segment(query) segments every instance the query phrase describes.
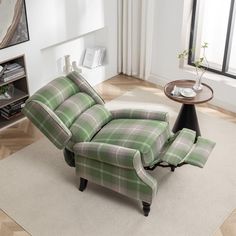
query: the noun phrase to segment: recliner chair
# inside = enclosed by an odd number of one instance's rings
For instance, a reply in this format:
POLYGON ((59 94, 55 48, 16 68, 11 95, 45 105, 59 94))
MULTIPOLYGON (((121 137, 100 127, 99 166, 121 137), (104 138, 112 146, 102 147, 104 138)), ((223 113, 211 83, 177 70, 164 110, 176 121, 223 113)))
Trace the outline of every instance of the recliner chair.
POLYGON ((67 163, 76 168, 76 175, 80 181, 79 189, 82 191, 86 188, 88 180, 132 198, 142 201, 143 205, 144 216, 148 216, 151 203, 157 191, 157 181, 145 170, 153 170, 156 166, 170 167, 172 171, 185 164, 191 164, 196 166, 203 167, 215 144, 216 143, 198 136, 195 144, 196 134, 193 130, 184 129, 174 134, 169 130, 168 115, 166 112, 158 112, 135 109, 126 109, 110 111, 105 108, 103 100, 98 94, 78 72, 72 72, 66 76, 57 78, 39 90, 27 100, 23 112, 48 138, 58 149, 64 149, 64 156, 67 163))

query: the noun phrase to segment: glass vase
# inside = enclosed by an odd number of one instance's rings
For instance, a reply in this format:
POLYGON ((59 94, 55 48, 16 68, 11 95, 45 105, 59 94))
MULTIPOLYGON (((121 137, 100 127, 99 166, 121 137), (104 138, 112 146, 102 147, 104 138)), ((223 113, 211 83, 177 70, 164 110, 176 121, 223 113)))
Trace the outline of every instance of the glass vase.
POLYGON ((199 91, 202 90, 202 86, 203 87, 201 82, 202 80, 202 76, 197 76, 196 79, 196 81, 194 85, 193 84, 193 88, 195 91, 199 91))

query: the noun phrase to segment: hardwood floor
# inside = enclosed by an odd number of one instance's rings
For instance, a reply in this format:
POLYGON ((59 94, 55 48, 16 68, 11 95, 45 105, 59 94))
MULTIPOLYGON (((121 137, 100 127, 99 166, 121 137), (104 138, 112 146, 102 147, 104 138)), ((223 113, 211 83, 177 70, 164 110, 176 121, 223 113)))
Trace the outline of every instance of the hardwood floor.
POLYGON ((28 233, 19 225, 12 219, 6 214, 2 211, 0 211, 0 236, 29 236, 30 234, 28 233))
MULTIPOLYGON (((25 119, 20 122, 10 127, 0 131, 0 161, 5 158, 42 138, 43 136, 39 130, 35 128, 31 122, 27 119, 25 119)), ((152 88, 156 88, 159 93, 162 94, 162 88, 154 84, 131 77, 120 75, 103 82, 94 88, 99 92, 106 102, 116 98, 120 96, 126 92, 136 88, 140 87, 144 89, 152 88)), ((30 235, 19 225, 12 219, 7 214, 0 210, 0 236, 26 236, 30 235)), ((231 122, 236 123, 236 114, 212 106, 208 104, 203 104, 205 105, 198 106, 198 110, 200 110, 211 115, 225 119, 231 122)), ((236 209, 229 217, 216 233, 214 236, 236 236, 236 209)))
POLYGON ((25 119, 12 126, 1 131, 0 132, 0 138, 1 142, 0 147, 0 160, 5 158, 23 148, 31 144, 36 141, 43 136, 40 131, 33 126, 33 124, 26 119, 25 119))
POLYGON ((225 221, 222 225, 216 232, 213 236, 235 236, 236 234, 236 208, 225 221))

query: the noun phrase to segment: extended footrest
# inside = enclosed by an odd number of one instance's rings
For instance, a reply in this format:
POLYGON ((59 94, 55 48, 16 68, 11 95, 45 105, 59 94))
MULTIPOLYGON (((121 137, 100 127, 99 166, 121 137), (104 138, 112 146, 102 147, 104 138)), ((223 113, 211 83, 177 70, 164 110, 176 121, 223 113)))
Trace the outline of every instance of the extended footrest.
POLYGON ((207 160, 215 145, 215 143, 207 139, 201 138, 203 137, 198 137, 197 142, 197 143, 193 145, 193 149, 188 153, 184 159, 184 162, 189 164, 197 166, 203 168, 207 160))
POLYGON ((195 144, 196 136, 196 132, 192 130, 184 128, 180 131, 171 137, 166 144, 160 157, 158 163, 148 169, 154 169, 154 166, 170 167, 173 169, 181 166, 185 164, 189 164, 203 168, 209 156, 215 145, 215 143, 207 139, 203 138, 199 136, 195 144))

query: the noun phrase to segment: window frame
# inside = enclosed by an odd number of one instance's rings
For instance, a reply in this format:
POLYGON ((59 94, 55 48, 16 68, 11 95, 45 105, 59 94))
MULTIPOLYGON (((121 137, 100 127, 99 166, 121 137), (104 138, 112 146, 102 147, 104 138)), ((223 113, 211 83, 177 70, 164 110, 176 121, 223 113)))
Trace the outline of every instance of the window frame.
MULTIPOLYGON (((214 69, 209 66, 208 68, 207 68, 203 66, 207 71, 209 71, 229 77, 236 79, 236 74, 232 74, 228 72, 232 42, 233 34, 232 32, 234 27, 236 12, 236 4, 235 0, 231 0, 229 13, 227 29, 225 45, 224 50, 224 54, 223 59, 222 66, 221 70, 214 69)), ((196 34, 195 32, 198 19, 197 18, 198 11, 197 6, 199 0, 193 0, 192 13, 190 33, 189 48, 188 65, 195 66, 193 62, 194 62, 195 54, 191 49, 196 47, 196 34)))

